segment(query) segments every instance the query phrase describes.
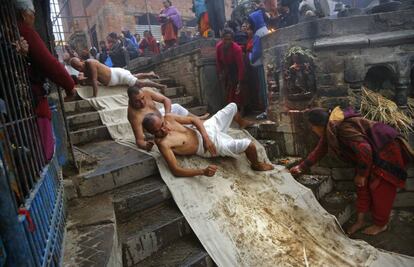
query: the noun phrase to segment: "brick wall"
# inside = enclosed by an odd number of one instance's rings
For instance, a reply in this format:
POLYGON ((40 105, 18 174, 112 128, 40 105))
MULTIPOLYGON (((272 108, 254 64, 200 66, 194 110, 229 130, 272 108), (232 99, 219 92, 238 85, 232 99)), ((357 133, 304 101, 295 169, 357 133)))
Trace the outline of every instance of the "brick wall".
MULTIPOLYGON (((83 5, 83 0, 69 0, 68 3, 71 7, 72 11, 72 16, 85 16, 85 11, 88 18, 88 23, 87 22, 86 18, 74 18, 77 24, 79 29, 86 32, 89 29, 87 23, 91 29, 95 24, 99 41, 105 39, 108 33, 113 31, 120 32, 122 27, 128 27, 133 33, 135 28, 135 17, 146 13, 145 0, 91 0, 90 4, 85 9, 83 5)), ((173 0, 173 5, 176 6, 181 13, 184 20, 188 21, 194 19, 195 16, 191 9, 192 7, 192 0, 173 0)), ((148 0, 148 11, 154 15, 158 15, 163 7, 162 0, 148 0)), ((225 0, 226 12, 226 17, 229 19, 232 11, 231 4, 232 0, 225 0)), ((73 32, 73 29, 69 29, 65 26, 65 31, 69 31, 73 32)), ((66 34, 66 39, 68 39, 70 35, 66 34)), ((66 23, 66 19, 64 19, 64 26, 66 23)))

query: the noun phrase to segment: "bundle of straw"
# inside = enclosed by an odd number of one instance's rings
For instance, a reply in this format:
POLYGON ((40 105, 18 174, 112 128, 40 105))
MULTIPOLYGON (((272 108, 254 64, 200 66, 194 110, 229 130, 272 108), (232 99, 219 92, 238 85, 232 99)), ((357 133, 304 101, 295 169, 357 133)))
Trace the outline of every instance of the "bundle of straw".
MULTIPOLYGON (((400 131, 402 135, 408 136, 408 133, 413 131, 412 125, 413 121, 413 117, 412 119, 399 109, 396 103, 386 98, 380 94, 372 91, 364 87, 362 91, 360 111, 363 116, 368 119, 385 123, 395 128, 400 131)), ((414 104, 410 107, 414 109, 414 104)))
POLYGON ((408 116, 410 116, 413 120, 414 118, 414 98, 408 98, 407 102, 408 110, 408 116))

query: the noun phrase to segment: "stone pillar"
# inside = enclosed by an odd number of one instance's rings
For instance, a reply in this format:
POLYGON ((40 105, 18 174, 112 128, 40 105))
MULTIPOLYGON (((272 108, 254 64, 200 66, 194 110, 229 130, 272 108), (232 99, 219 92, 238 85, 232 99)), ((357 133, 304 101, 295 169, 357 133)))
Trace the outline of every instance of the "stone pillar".
POLYGON ((351 104, 358 110, 360 109, 361 101, 362 87, 363 81, 365 77, 365 68, 363 59, 356 57, 351 57, 347 59, 346 58, 345 62, 344 81, 349 84, 350 91, 355 97, 355 102, 351 104))
POLYGON ((395 94, 395 98, 396 102, 399 107, 404 109, 407 108, 407 100, 409 88, 409 78, 400 78, 397 83, 395 87, 396 92, 395 94))

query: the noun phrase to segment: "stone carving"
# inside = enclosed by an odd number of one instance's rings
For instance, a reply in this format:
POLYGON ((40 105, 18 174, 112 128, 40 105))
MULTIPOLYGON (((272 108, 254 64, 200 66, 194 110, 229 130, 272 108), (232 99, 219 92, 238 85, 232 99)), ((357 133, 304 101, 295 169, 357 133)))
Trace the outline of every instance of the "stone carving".
POLYGON ((284 83, 288 100, 306 100, 311 99, 316 91, 316 83, 314 71, 314 57, 310 51, 299 47, 293 47, 288 50, 285 57, 284 72, 284 83))

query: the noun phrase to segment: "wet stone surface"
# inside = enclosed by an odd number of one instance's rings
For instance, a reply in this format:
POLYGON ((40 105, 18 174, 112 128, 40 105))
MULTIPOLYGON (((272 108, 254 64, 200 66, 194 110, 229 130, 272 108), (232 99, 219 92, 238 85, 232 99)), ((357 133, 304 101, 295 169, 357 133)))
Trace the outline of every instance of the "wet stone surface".
MULTIPOLYGON (((350 237, 356 239, 361 239, 367 242, 373 246, 379 248, 390 251, 407 255, 414 256, 414 208, 410 208, 406 209, 396 209, 392 210, 391 216, 388 228, 386 231, 381 233, 376 236, 369 236, 362 233, 363 229, 350 237)), ((350 225, 355 222, 356 218, 354 215, 353 218, 344 226, 344 230, 350 225)), ((368 225, 369 225, 373 222, 367 217, 368 225)))

